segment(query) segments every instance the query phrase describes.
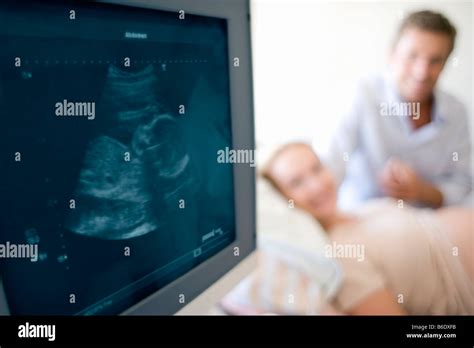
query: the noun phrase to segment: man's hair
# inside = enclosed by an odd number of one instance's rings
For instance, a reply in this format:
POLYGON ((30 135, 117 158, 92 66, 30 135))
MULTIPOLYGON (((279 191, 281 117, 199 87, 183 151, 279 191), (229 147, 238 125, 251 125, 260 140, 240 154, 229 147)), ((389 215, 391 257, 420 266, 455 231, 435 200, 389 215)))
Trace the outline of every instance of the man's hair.
POLYGON ((409 28, 416 28, 441 34, 447 35, 450 39, 451 45, 449 53, 451 53, 454 48, 456 35, 456 29, 451 23, 443 14, 427 10, 415 12, 412 13, 404 19, 400 26, 395 40, 395 44, 397 43, 405 30, 409 28))

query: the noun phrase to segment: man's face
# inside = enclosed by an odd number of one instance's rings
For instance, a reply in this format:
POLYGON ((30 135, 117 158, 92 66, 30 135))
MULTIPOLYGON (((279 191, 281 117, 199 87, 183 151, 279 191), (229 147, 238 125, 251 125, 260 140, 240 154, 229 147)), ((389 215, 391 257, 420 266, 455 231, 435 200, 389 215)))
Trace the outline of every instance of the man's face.
POLYGON ((404 31, 394 48, 391 57, 392 68, 394 72, 399 92, 406 101, 413 102, 423 102, 428 100, 431 96, 436 83, 450 52, 451 43, 448 35, 419 29, 415 27, 408 27, 404 31))

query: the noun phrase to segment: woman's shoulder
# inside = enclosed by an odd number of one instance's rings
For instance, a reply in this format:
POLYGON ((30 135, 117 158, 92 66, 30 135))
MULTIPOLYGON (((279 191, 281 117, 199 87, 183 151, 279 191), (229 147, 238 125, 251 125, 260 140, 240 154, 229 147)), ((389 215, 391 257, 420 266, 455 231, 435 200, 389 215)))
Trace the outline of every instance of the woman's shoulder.
POLYGON ((402 201, 387 197, 382 198, 372 199, 365 202, 359 206, 349 212, 359 217, 369 216, 374 215, 378 215, 382 213, 393 212, 399 211, 406 208, 410 208, 407 204, 402 201))
POLYGON ((417 225, 413 223, 417 216, 416 211, 413 207, 394 199, 388 198, 381 198, 368 201, 359 207, 350 212, 354 217, 354 223, 342 225, 338 228, 334 230, 335 234, 331 233, 333 238, 337 238, 341 236, 345 237, 355 238, 355 236, 369 236, 373 237, 385 235, 391 231, 406 231, 410 229, 409 227, 413 228, 417 225))

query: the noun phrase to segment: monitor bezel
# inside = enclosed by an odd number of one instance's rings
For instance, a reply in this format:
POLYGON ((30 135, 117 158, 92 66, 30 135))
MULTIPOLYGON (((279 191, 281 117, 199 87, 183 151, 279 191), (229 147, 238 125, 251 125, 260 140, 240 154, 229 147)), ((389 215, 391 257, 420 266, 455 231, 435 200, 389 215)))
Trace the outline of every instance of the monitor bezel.
MULTIPOLYGON (((89 2, 113 5, 128 6, 153 10, 172 11, 178 15, 180 10, 184 10, 187 14, 219 18, 227 20, 230 107, 232 130, 232 144, 234 149, 242 149, 255 150, 254 136, 252 67, 251 61, 250 8, 248 0, 101 0, 89 2), (232 62, 235 57, 239 57, 239 66, 235 67, 232 62)), ((138 302, 121 313, 127 315, 160 315, 173 314, 185 308, 190 302, 250 256, 256 248, 255 178, 255 168, 247 164, 233 164, 234 184, 236 238, 232 243, 182 276, 138 302), (237 246, 239 255, 235 253, 237 246)), ((0 315, 10 315, 1 277, 0 276, 0 315)))

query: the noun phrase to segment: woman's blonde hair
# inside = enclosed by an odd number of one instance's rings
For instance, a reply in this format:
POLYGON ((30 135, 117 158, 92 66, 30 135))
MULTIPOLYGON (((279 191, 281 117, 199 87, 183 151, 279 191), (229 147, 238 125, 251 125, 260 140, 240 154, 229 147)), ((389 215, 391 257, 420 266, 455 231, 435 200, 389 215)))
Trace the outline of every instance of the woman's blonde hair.
POLYGON ((273 150, 266 160, 265 160, 260 169, 259 174, 274 186, 277 190, 281 191, 281 190, 275 180, 271 174, 271 170, 275 161, 282 153, 291 148, 295 147, 302 146, 312 149, 310 144, 302 141, 293 141, 295 142, 290 142, 282 145, 273 150))

